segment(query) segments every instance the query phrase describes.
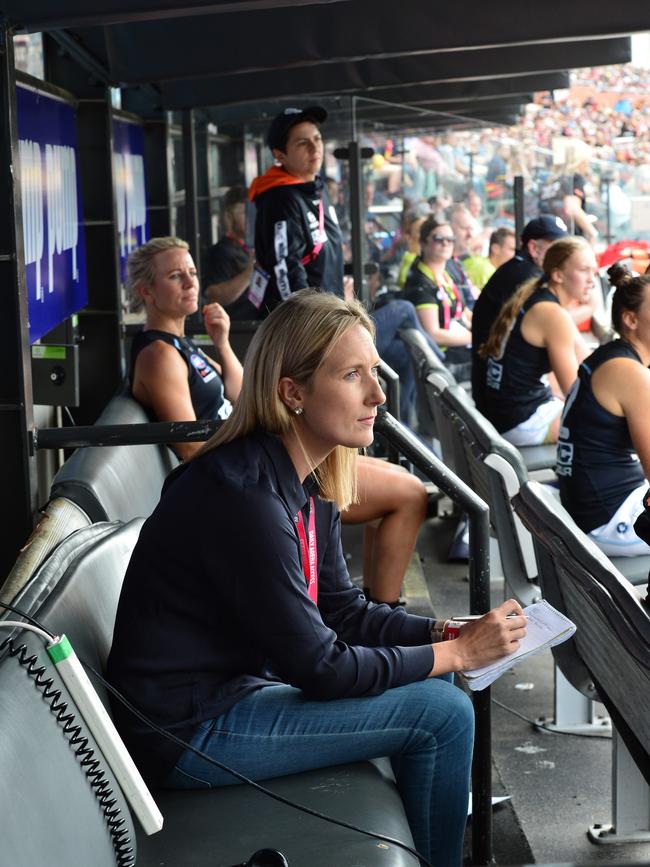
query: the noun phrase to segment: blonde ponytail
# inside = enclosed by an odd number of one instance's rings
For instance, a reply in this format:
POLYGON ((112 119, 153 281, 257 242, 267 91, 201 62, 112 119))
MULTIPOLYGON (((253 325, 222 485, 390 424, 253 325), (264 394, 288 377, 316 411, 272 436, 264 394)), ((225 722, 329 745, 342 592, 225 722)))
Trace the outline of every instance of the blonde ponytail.
POLYGON ((522 284, 502 308, 490 331, 488 338, 478 351, 480 356, 484 358, 500 358, 504 350, 506 340, 521 309, 533 292, 546 283, 551 282, 552 272, 556 269, 562 268, 565 263, 574 253, 584 250, 591 250, 588 244, 582 237, 567 236, 554 241, 545 252, 542 268, 544 274, 539 278, 534 278, 522 284))

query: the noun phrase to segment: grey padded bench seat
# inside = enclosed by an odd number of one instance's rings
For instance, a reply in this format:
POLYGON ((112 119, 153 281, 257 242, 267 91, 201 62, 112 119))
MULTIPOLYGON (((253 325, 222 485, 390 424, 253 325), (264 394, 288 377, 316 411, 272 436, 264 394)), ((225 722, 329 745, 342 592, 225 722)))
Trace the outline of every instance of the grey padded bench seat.
MULTIPOLYGON (((138 445, 89 447, 76 449, 56 475, 52 484, 50 498, 61 497, 73 501, 86 513, 91 521, 121 520, 128 521, 136 517, 147 517, 157 505, 164 479, 180 462, 167 445, 138 445)), ((95 425, 142 424, 151 421, 144 410, 128 393, 124 386, 120 393, 113 397, 97 420, 95 425)))
MULTIPOLYGON (((427 377, 432 373, 437 373, 445 382, 450 387, 458 384, 449 369, 435 355, 421 333, 417 329, 407 328, 398 332, 410 355, 415 375, 418 430, 423 436, 441 438, 439 428, 438 417, 427 396, 427 377)), ((526 467, 529 472, 555 468, 556 458, 556 444, 543 445, 523 447, 519 449, 526 467)), ((470 401, 468 389, 463 385, 470 401)))
MULTIPOLYGON (((32 867, 36 864, 114 864, 109 835, 80 767, 54 718, 28 676, 14 657, 0 658, 0 775, 16 782, 0 788, 0 813, 11 818, 4 827, 0 861, 9 851, 11 867, 32 867)), ((255 850, 269 846, 283 851, 292 867, 375 867, 416 867, 418 861, 405 851, 299 813, 247 787, 235 786, 207 791, 157 791, 153 794, 165 818, 164 830, 148 838, 135 828, 118 788, 112 783, 124 816, 126 834, 137 841, 137 865, 183 867, 225 867, 245 861, 255 850)), ((49 556, 13 603, 24 608, 57 634, 65 632, 79 656, 101 671, 108 654, 123 575, 142 523, 142 518, 127 523, 97 523, 76 531, 49 556)), ((269 786, 286 797, 349 822, 413 843, 397 788, 380 763, 365 762, 328 768, 269 781, 269 786)), ((20 637, 35 651, 60 689, 57 671, 47 663, 41 639, 23 632, 20 637)), ((104 689, 96 684, 100 696, 108 708, 104 689)))
POLYGON ((568 514, 547 489, 533 481, 525 483, 512 500, 516 511, 533 535, 540 568, 539 576, 544 597, 576 623, 577 630, 573 638, 552 649, 555 659, 565 678, 589 700, 596 695, 605 705, 615 727, 612 740, 612 825, 594 824, 587 833, 594 842, 650 842, 650 610, 640 602, 639 589, 632 587, 599 549, 576 525, 568 514))
MULTIPOLYGON (((492 511, 491 520, 498 520, 497 534, 500 542, 508 539, 508 515, 512 510, 508 499, 518 488, 529 480, 529 469, 522 455, 522 451, 506 441, 474 406, 465 391, 458 386, 449 386, 433 373, 427 380, 430 401, 436 406, 441 418, 441 427, 445 426, 452 428, 445 438, 457 447, 461 442, 463 446, 462 451, 465 463, 460 469, 459 475, 470 479, 471 485, 489 504, 492 511), (481 480, 481 462, 490 463, 490 455, 500 456, 509 466, 512 480, 509 491, 487 479, 481 480)), ((634 557, 614 557, 610 558, 615 567, 634 585, 646 583, 650 567, 650 554, 634 557)), ((528 558, 524 552, 514 551, 506 557, 512 561, 514 572, 517 559, 524 565, 528 558)), ((526 545, 515 531, 513 549, 526 545)), ((509 582, 515 591, 518 582, 509 582)))

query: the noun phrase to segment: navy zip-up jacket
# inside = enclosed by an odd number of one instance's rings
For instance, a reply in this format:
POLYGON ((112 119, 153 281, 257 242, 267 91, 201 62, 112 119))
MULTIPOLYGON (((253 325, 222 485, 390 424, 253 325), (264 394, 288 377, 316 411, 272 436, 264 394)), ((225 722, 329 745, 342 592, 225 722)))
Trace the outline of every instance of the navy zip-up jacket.
MULTIPOLYGON (((335 506, 314 496, 318 553, 318 607, 308 597, 295 521, 299 510, 308 510, 309 482, 303 486, 280 439, 259 431, 220 447, 177 469, 168 480, 158 507, 144 525, 128 568, 120 599, 108 669, 109 679, 143 712, 184 739, 191 738, 199 722, 219 717, 250 691, 281 681, 302 690, 307 698, 319 700, 376 695, 389 688, 426 678, 432 667, 431 620, 367 602, 350 581, 341 547, 339 513, 335 506)), ((152 782, 163 782, 183 751, 153 732, 114 702, 115 720, 141 772, 152 782)))

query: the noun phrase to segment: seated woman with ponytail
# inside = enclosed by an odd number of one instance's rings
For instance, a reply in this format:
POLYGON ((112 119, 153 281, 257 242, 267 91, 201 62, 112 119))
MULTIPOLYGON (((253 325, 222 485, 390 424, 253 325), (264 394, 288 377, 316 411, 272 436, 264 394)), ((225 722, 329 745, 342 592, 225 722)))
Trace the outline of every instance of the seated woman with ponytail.
MULTIPOLYGON (((216 760, 256 780, 389 755, 417 849, 437 867, 460 867, 466 821, 474 719, 469 697, 450 682, 449 672, 480 667, 517 649, 526 632, 526 617, 513 599, 463 627, 457 640, 440 642, 433 620, 368 602, 349 579, 340 539, 340 511, 355 499, 357 451, 371 444, 377 408, 385 400, 377 378, 379 361, 369 317, 360 304, 329 294, 301 289, 276 308, 256 332, 246 357, 242 390, 231 415, 198 455, 168 477, 160 503, 142 528, 123 583, 108 666, 110 679, 145 715, 216 760)), ((177 789, 203 789, 236 783, 232 776, 179 744, 170 743, 116 702, 115 719, 135 760, 151 782, 177 789)))
POLYGON ((562 396, 566 396, 576 378, 578 366, 588 351, 567 309, 575 303, 586 301, 593 286, 597 266, 592 248, 582 238, 568 237, 557 240, 548 248, 543 261, 543 275, 523 284, 503 307, 491 330, 488 339, 478 351, 487 361, 486 375, 479 394, 474 395, 478 407, 504 437, 518 447, 557 441, 563 400, 554 395, 545 377, 553 373, 562 396))
POLYGON ((650 553, 650 546, 636 535, 633 528, 636 518, 644 509, 644 498, 650 474, 650 296, 650 276, 635 277, 618 263, 609 268, 610 281, 616 288, 612 303, 612 322, 619 338, 600 347, 581 364, 577 379, 567 399, 559 435, 557 468, 562 503, 577 523, 608 556, 636 556, 650 553))

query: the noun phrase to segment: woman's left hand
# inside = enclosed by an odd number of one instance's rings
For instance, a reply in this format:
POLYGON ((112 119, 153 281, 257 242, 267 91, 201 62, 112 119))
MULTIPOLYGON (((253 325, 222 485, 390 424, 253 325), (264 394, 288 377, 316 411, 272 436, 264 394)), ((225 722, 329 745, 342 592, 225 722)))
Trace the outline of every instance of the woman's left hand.
POLYGON ((229 337, 230 319, 224 308, 217 301, 203 306, 202 311, 205 327, 214 345, 218 348, 226 343, 229 337))

